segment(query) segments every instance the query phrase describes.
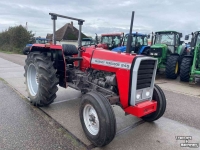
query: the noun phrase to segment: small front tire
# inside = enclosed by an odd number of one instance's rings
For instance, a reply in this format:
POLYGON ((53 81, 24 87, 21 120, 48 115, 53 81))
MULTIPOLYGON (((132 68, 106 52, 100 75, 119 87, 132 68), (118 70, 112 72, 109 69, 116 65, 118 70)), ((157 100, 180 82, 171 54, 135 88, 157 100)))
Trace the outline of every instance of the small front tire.
POLYGON ((164 93, 161 88, 157 85, 155 83, 153 95, 153 100, 157 101, 157 107, 156 111, 150 114, 143 117, 141 118, 145 121, 150 122, 154 121, 158 119, 162 116, 163 116, 164 113, 166 109, 166 99, 164 93))
POLYGON ((172 55, 168 57, 166 65, 166 77, 170 79, 176 79, 178 77, 179 71, 179 55, 172 55))
POLYGON ((30 47, 25 47, 22 52, 23 52, 24 55, 28 55, 29 51, 30 51, 30 47))
POLYGON ((114 113, 110 103, 109 102, 104 96, 99 93, 95 92, 92 92, 85 94, 82 98, 79 112, 80 116, 80 120, 82 125, 82 127, 87 138, 96 146, 101 147, 106 145, 112 141, 115 136, 116 132, 116 121, 114 113))
POLYGON ((189 82, 191 69, 193 59, 190 57, 184 57, 181 64, 180 69, 180 80, 184 82, 189 82))

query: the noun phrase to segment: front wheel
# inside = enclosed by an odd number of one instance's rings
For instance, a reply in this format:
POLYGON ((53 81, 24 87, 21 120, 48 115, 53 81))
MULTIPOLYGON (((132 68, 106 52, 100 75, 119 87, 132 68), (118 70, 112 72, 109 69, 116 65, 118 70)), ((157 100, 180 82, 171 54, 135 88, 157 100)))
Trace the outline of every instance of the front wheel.
POLYGON ((56 76, 56 70, 53 65, 53 63, 50 58, 45 55, 45 54, 38 52, 31 52, 28 56, 27 54, 27 58, 25 61, 26 65, 24 66, 25 72, 24 77, 25 75, 26 80, 25 81, 28 93, 30 100, 31 103, 36 106, 46 106, 52 103, 56 97, 56 93, 58 89, 57 85, 59 80, 58 79, 56 76))
POLYGON ((153 93, 153 97, 152 99, 156 101, 157 101, 157 107, 156 111, 150 114, 143 117, 141 118, 144 120, 148 122, 151 122, 156 120, 163 116, 164 113, 166 109, 166 99, 164 93, 161 88, 157 85, 155 84, 153 93))
POLYGON ((30 51, 30 47, 25 47, 22 52, 23 52, 24 55, 28 55, 29 51, 30 51))
POLYGON ((112 141, 115 136, 116 132, 116 121, 114 113, 110 103, 109 102, 104 96, 99 93, 93 92, 92 92, 85 94, 82 98, 79 112, 80 116, 80 120, 82 125, 82 127, 86 136, 95 146, 99 146, 100 147, 106 145, 112 141))
POLYGON ((192 63, 192 58, 190 57, 184 57, 181 64, 180 69, 180 80, 184 82, 189 82, 190 75, 192 63))
POLYGON ((170 79, 176 79, 178 77, 179 71, 179 55, 172 55, 168 57, 166 65, 166 77, 170 79))

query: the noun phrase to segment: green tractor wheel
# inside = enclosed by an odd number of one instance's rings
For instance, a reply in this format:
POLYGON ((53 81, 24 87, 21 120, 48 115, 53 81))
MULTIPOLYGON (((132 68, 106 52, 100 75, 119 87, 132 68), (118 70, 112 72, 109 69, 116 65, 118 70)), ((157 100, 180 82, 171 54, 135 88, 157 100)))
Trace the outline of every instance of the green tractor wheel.
POLYGON ((190 57, 184 57, 181 64, 180 69, 180 80, 185 82, 189 82, 190 75, 192 63, 192 58, 190 57))
POLYGON ((178 77, 179 71, 179 55, 171 55, 170 57, 169 55, 166 65, 166 77, 170 79, 176 79, 178 77))

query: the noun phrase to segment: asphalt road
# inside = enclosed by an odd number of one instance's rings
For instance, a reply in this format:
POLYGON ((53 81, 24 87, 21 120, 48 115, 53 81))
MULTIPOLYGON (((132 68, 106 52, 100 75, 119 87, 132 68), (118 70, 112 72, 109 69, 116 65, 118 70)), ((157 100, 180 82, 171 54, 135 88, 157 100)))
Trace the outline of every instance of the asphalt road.
POLYGON ((0 57, 9 61, 13 62, 22 66, 24 66, 26 57, 28 57, 26 55, 14 54, 8 54, 0 52, 0 57))
POLYGON ((5 150, 9 150, 13 149, 17 150, 38 149, 54 150, 55 149, 86 149, 83 145, 75 140, 66 132, 62 130, 59 126, 55 126, 51 120, 44 116, 36 109, 25 100, 21 97, 3 81, 0 80, 0 138, 0 149, 5 150))
MULTIPOLYGON (((199 127, 200 121, 199 113, 200 107, 200 98, 194 96, 190 96, 183 94, 173 92, 166 90, 164 90, 167 100, 167 107, 164 117, 171 119, 198 129, 200 129, 200 125, 199 127)), ((0 53, 0 57, 13 62, 20 65, 24 66, 24 63, 26 56, 22 55, 12 54, 6 54, 0 53)), ((171 82, 168 80, 166 80, 166 82, 171 82)))

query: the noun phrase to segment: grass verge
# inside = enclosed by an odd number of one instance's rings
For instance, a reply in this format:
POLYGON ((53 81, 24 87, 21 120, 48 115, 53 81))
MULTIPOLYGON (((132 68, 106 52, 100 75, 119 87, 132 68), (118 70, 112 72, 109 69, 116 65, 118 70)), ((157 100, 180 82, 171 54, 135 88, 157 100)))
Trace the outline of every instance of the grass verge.
POLYGON ((23 54, 19 52, 14 52, 8 51, 0 50, 1 53, 12 54, 23 54))
POLYGON ((0 78, 0 81, 6 84, 9 84, 2 78, 0 78))

